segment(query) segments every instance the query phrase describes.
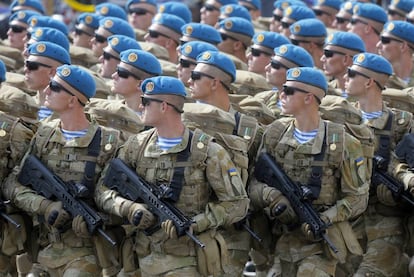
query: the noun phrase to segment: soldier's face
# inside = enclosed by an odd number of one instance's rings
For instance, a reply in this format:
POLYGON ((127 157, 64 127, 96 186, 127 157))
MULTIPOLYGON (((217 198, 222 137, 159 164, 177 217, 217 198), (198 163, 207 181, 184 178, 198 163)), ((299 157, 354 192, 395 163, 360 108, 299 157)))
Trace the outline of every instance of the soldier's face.
POLYGON ((345 90, 348 95, 356 97, 361 96, 365 93, 365 89, 364 88, 366 83, 368 79, 365 77, 361 75, 356 74, 356 75, 352 77, 348 76, 348 74, 345 74, 344 77, 346 81, 345 82, 345 90))
POLYGON ((282 112, 286 114, 290 114, 294 116, 303 111, 305 107, 305 97, 309 97, 309 93, 307 93, 296 91, 291 95, 287 95, 283 89, 280 95, 280 96, 282 112))
POLYGON ((392 63, 395 62, 399 61, 401 54, 402 49, 400 48, 402 47, 404 43, 402 40, 398 40, 394 39, 384 36, 383 35, 376 45, 378 52, 378 54, 382 56, 392 63))
POLYGON ((265 70, 266 68, 266 78, 267 82, 276 87, 280 89, 282 86, 286 81, 286 74, 287 68, 283 66, 280 62, 274 61, 265 66, 265 70))
POLYGON ((260 74, 264 76, 266 75, 266 71, 265 68, 267 64, 271 61, 271 56, 266 53, 263 52, 253 48, 251 49, 252 51, 247 55, 248 61, 248 70, 255 73, 260 74))
POLYGON ((101 76, 105 78, 111 78, 113 73, 115 72, 118 64, 119 64, 120 60, 119 60, 115 57, 104 51, 102 56, 99 59, 99 60, 102 64, 102 66, 99 73, 100 73, 101 76))
POLYGON ((181 57, 177 66, 177 74, 179 79, 183 82, 185 86, 189 86, 189 82, 191 77, 191 71, 193 71, 196 65, 197 64, 190 61, 182 59, 181 57))
POLYGON ((131 11, 128 15, 128 21, 131 26, 136 29, 147 31, 152 22, 152 20, 154 16, 155 15, 147 11, 145 14, 141 14, 145 11, 142 9, 137 9, 140 11, 137 13, 135 12, 131 13, 131 11))
POLYGON ((214 6, 210 4, 205 4, 200 10, 200 23, 206 24, 211 26, 215 26, 215 25, 218 21, 219 16, 220 14, 220 10, 214 6))
POLYGON ((55 71, 51 66, 47 67, 46 61, 39 64, 40 61, 33 59, 30 60, 30 55, 28 60, 26 60, 26 64, 24 68, 24 80, 28 88, 42 92, 47 85, 48 85, 50 80, 53 76, 55 71))
POLYGON ((334 52, 329 50, 325 50, 324 49, 325 53, 321 58, 322 65, 325 75, 329 76, 338 77, 342 78, 346 72, 347 68, 348 65, 345 63, 346 57, 345 55, 338 52, 334 52))
POLYGON ((26 29, 21 27, 22 26, 15 26, 11 25, 7 33, 8 39, 11 47, 16 48, 23 51, 25 43, 25 39, 27 35, 27 31, 26 29))
POLYGON ((142 92, 140 88, 141 80, 137 80, 136 78, 131 75, 127 76, 124 72, 129 72, 125 69, 121 68, 122 72, 118 74, 118 70, 114 70, 116 71, 112 74, 113 83, 113 87, 112 85, 111 90, 113 93, 119 94, 125 97, 136 95, 142 96, 142 92), (121 73, 122 77, 119 77, 121 73))
POLYGON ((92 43, 91 42, 92 36, 89 35, 85 33, 81 33, 79 34, 74 31, 72 35, 73 39, 73 45, 86 48, 90 48, 92 47, 92 43))
MULTIPOLYGON (((200 76, 200 78, 198 79, 190 78, 189 85, 191 97, 196 100, 208 103, 212 93, 211 87, 214 80, 208 77, 204 76, 200 76)), ((197 65, 193 71, 198 72, 197 67, 197 65)))

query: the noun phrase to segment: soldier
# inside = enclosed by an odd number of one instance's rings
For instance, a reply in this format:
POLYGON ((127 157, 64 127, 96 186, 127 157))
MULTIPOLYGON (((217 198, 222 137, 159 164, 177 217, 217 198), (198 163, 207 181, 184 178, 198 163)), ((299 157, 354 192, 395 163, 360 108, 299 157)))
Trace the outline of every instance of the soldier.
POLYGON ((40 14, 38 12, 30 10, 21 10, 11 15, 9 19, 9 29, 7 33, 9 46, 17 49, 21 52, 24 50, 25 42, 28 32, 29 25, 29 21, 30 17, 36 14, 40 14))
POLYGON ((388 21, 393 21, 398 20, 405 21, 406 17, 406 16, 414 7, 414 1, 410 0, 392 0, 390 4, 389 3, 387 11, 388 17, 388 21))
POLYGON ((191 22, 192 22, 192 14, 190 8, 183 3, 179 2, 167 2, 159 5, 158 6, 158 13, 163 13, 172 14, 177 16, 184 20, 185 23, 187 24, 191 22))
POLYGON ((226 4, 228 5, 223 5, 220 9, 219 22, 224 19, 226 18, 233 17, 239 17, 251 22, 251 17, 249 12, 244 6, 237 4, 226 4))
POLYGON ((103 18, 99 14, 93 13, 89 13, 85 12, 78 16, 72 33, 73 45, 79 47, 88 48, 86 49, 91 49, 91 40, 94 35, 94 31, 99 28, 99 20, 103 18))
POLYGON ((129 24, 133 27, 136 35, 136 39, 139 41, 144 41, 144 37, 149 27, 152 23, 153 18, 157 12, 157 5, 155 0, 128 0, 125 5, 125 9, 128 14, 128 20, 129 24))
POLYGON ((213 44, 215 46, 222 42, 222 39, 218 30, 211 26, 206 24, 192 22, 184 25, 181 29, 182 35, 180 39, 180 44, 182 45, 189 41, 201 41, 213 44))
POLYGON ((353 13, 353 6, 359 2, 351 1, 347 1, 342 3, 340 9, 336 15, 333 23, 333 27, 339 31, 343 31, 345 32, 348 30, 347 25, 351 20, 353 13))
POLYGON ((127 15, 124 9, 118 5, 117 5, 113 3, 101 3, 95 6, 95 12, 103 18, 108 17, 114 17, 119 18, 126 21, 127 19, 127 15))
MULTIPOLYGON (((410 131, 413 125, 412 114, 408 112, 388 108, 383 101, 381 94, 388 79, 392 72, 391 64, 384 58, 378 55, 370 53, 361 53, 353 57, 353 64, 347 71, 345 87, 349 95, 357 99, 355 106, 361 110, 364 123, 372 129, 375 135, 375 156, 381 157, 381 167, 387 172, 392 173, 398 162, 395 158, 393 150, 404 134, 410 131)), ((381 276, 407 276, 408 260, 404 253, 403 244, 404 246, 403 211, 400 207, 389 207, 396 205, 390 192, 386 186, 372 179, 371 184, 368 208, 364 215, 365 234, 367 241, 366 250, 359 268, 354 276, 376 275, 381 276), (382 256, 378 256, 379 250, 382 256)), ((374 171, 379 169, 374 166, 374 171)))
POLYGON ((269 27, 269 31, 278 33, 281 26, 281 19, 283 18, 284 10, 290 6, 295 5, 303 6, 307 5, 302 1, 294 0, 278 0, 274 2, 274 8, 272 18, 269 27))
MULTIPOLYGON (((104 165, 113 154, 119 143, 119 132, 101 127, 95 122, 89 122, 84 112, 84 106, 95 93, 95 85, 93 77, 84 70, 76 66, 64 65, 57 68, 56 72, 45 91, 45 105, 59 115, 60 118, 40 126, 21 164, 24 168, 25 160, 33 155, 68 186, 73 182, 85 187, 89 196, 85 197, 84 201, 89 203, 92 208, 94 185, 104 165)), ((100 276, 101 270, 97 263, 93 247, 96 234, 92 239, 88 232, 84 219, 80 214, 73 219, 64 208, 62 202, 46 198, 29 186, 24 186, 17 181, 16 177, 31 173, 20 172, 22 167, 18 167, 9 177, 3 187, 3 193, 18 207, 36 217, 40 216, 45 219, 38 222, 40 233, 40 249, 37 259, 41 271, 47 271, 50 276, 100 276)), ((30 185, 38 180, 32 178, 30 185)))
POLYGON ((33 27, 35 28, 31 28, 31 30, 29 33, 30 38, 26 40, 24 55, 26 59, 29 55, 27 48, 32 44, 36 42, 43 41, 47 41, 55 44, 60 46, 66 50, 67 51, 69 51, 70 44, 67 36, 59 30, 55 28, 51 27, 33 27))
POLYGON ((333 27, 333 23, 335 19, 336 14, 339 12, 342 1, 338 0, 320 0, 320 1, 312 6, 312 8, 315 13, 317 18, 323 22, 328 29, 333 27))
MULTIPOLYGON (((282 170, 293 182, 301 184, 304 191, 308 191, 308 198, 300 203, 311 203, 311 207, 327 228, 326 234, 338 252, 334 252, 325 242, 318 238, 301 215, 298 221, 299 209, 288 199, 293 199, 286 195, 272 184, 265 184, 253 179, 249 187, 249 196, 255 209, 265 209, 270 217, 277 220, 278 224, 287 224, 285 231, 277 242, 276 251, 281 261, 282 276, 334 276, 337 264, 344 261, 349 252, 357 252, 361 255, 362 251, 348 221, 360 215, 365 209, 368 199, 368 176, 366 176, 366 165, 363 161, 363 152, 359 141, 344 131, 343 126, 320 118, 319 106, 326 93, 327 87, 325 76, 317 69, 306 67, 292 68, 287 71, 286 82, 281 95, 282 111, 287 114, 291 114, 294 118, 284 118, 275 121, 266 128, 259 153, 265 152, 272 157, 282 170)), ((264 164, 256 165, 256 179, 269 182, 270 178, 263 179, 266 169, 260 172, 264 164)), ((257 162, 262 162, 261 154, 257 162)))
POLYGON ((290 26, 294 23, 298 21, 303 19, 316 18, 315 12, 306 6, 303 6, 294 4, 290 6, 283 10, 283 16, 280 21, 281 22, 279 27, 278 32, 288 38, 289 38, 291 33, 290 30, 290 26))
POLYGON ((391 64, 393 68, 393 74, 388 81, 386 86, 389 88, 402 89, 414 86, 414 65, 412 59, 414 51, 414 37, 410 35, 414 33, 414 25, 410 23, 402 21, 390 21, 385 24, 384 29, 381 34, 381 37, 377 44, 378 52, 382 56, 386 58, 391 64))
POLYGON ((156 219, 143 203, 135 203, 120 196, 117 192, 106 187, 105 180, 101 180, 101 184, 96 199, 98 205, 108 212, 124 217, 137 228, 137 250, 139 257, 139 264, 142 276, 204 276, 208 275, 223 276, 226 272, 226 252, 220 253, 219 248, 225 249, 226 243, 216 230, 240 220, 245 216, 249 202, 239 175, 226 151, 219 145, 210 141, 209 136, 198 131, 192 132, 182 124, 181 116, 186 94, 184 85, 176 78, 163 76, 146 79, 141 86, 143 93, 142 102, 144 107, 143 118, 144 124, 156 127, 132 137, 118 152, 118 157, 126 163, 136 174, 155 186, 163 185, 171 188, 173 195, 177 196, 179 200, 171 202, 187 216, 195 221, 190 230, 205 243, 205 250, 198 246, 186 236, 178 237, 174 223, 170 219, 161 223, 162 228, 149 235, 141 231, 156 224, 156 219), (183 174, 178 178, 176 161, 181 153, 189 150, 189 158, 192 162, 186 163, 183 174), (177 181, 182 192, 172 188, 171 179, 177 181), (167 167, 157 166, 162 161, 167 167))
POLYGON ((232 4, 237 4, 237 0, 206 0, 200 10, 200 23, 209 25, 213 27, 218 23, 220 14, 220 8, 225 5, 232 4))

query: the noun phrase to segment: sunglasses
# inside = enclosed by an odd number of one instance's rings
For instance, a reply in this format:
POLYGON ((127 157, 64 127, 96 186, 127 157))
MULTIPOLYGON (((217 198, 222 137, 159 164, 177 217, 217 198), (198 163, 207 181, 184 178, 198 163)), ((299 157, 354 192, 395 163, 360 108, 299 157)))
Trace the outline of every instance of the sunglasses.
POLYGON ((283 88, 283 92, 287 95, 289 96, 294 94, 297 91, 304 93, 308 93, 307 91, 293 87, 288 86, 284 85, 283 88))
POLYGON ((368 25, 368 23, 362 20, 354 18, 350 18, 352 19, 350 21, 351 25, 356 25, 357 23, 361 23, 365 25, 368 25))
POLYGON ((180 66, 184 68, 188 68, 192 65, 196 65, 197 63, 184 59, 180 59, 179 62, 179 64, 182 65, 180 66))
POLYGON ((131 14, 140 15, 144 15, 148 13, 149 13, 149 11, 145 9, 139 8, 131 8, 133 9, 129 9, 128 13, 131 14))
POLYGON ((107 42, 107 38, 101 35, 95 33, 94 36, 94 37, 96 41, 96 42, 100 43, 104 43, 107 42))
POLYGON ((219 11, 219 9, 213 5, 207 4, 205 4, 204 7, 206 11, 211 11, 209 12, 214 11, 219 11))
POLYGON ((103 54, 103 58, 106 60, 110 60, 111 58, 116 60, 120 60, 121 59, 109 53, 104 51, 103 54))
POLYGON ((53 80, 49 82, 49 87, 51 91, 55 93, 59 93, 63 90, 64 91, 72 96, 76 96, 74 94, 62 86, 57 82, 53 80))
POLYGON ((117 73, 120 78, 127 79, 131 76, 139 80, 142 78, 140 78, 134 74, 127 70, 123 68, 118 66, 117 69, 117 73))
POLYGON ((283 29, 287 29, 294 23, 290 23, 282 21, 281 24, 281 25, 283 29))
POLYGON ((226 34, 222 33, 220 33, 222 40, 224 41, 228 39, 231 39, 236 41, 238 40, 226 34))
POLYGON ((330 14, 325 11, 321 10, 313 10, 316 16, 323 16, 321 15, 325 14, 329 15, 330 14))
POLYGON ((393 10, 388 10, 388 15, 392 16, 396 16, 396 15, 404 17, 406 16, 402 14, 397 11, 393 10))
POLYGON ((167 38, 169 38, 169 37, 157 31, 153 30, 148 30, 149 36, 152 38, 158 38, 159 36, 163 36, 167 38))
POLYGON ((141 102, 144 107, 149 106, 151 102, 164 103, 164 102, 168 105, 172 107, 179 113, 183 113, 183 111, 179 109, 175 106, 174 105, 163 100, 141 96, 141 102))
POLYGON ((263 51, 253 48, 251 48, 251 54, 252 56, 257 57, 261 55, 262 54, 267 55, 265 56, 270 56, 269 54, 263 51))
POLYGON ((273 60, 272 59, 271 64, 270 62, 272 68, 278 70, 280 70, 282 68, 289 69, 288 67, 277 61, 273 60))
POLYGON ((341 17, 336 17, 336 20, 338 24, 342 24, 346 23, 350 21, 349 19, 341 17))
POLYGON ((91 36, 90 34, 81 29, 75 27, 75 31, 74 29, 76 35, 80 36, 80 35, 84 34, 90 36, 91 36))
POLYGON ((273 14, 273 19, 276 21, 280 22, 283 17, 284 16, 273 14))
POLYGON ((192 71, 191 74, 191 79, 195 81, 198 80, 199 80, 203 77, 206 77, 210 79, 214 79, 215 78, 207 74, 200 72, 196 71, 192 71))
POLYGON ((334 54, 345 55, 345 54, 340 52, 326 49, 324 49, 324 55, 326 58, 330 58, 333 57, 334 54))
POLYGON ((11 28, 12 32, 17 33, 22 33, 22 32, 27 30, 26 28, 21 26, 15 25, 10 25, 10 30, 11 28))
MULTIPOLYGON (((365 74, 357 71, 348 67, 347 74, 347 75, 349 78, 353 78, 358 75, 362 76, 368 79, 372 79, 372 78, 365 74)), ((380 85, 378 81, 374 80, 374 81, 377 85, 377 86, 382 89, 384 88, 380 85)))
POLYGON ((396 41, 401 43, 404 41, 399 40, 394 38, 381 36, 381 38, 380 39, 382 44, 388 44, 392 41, 396 41))
POLYGON ((297 46, 301 43, 311 43, 309 41, 299 40, 294 39, 290 39, 290 40, 292 44, 297 46))
POLYGON ((412 24, 414 24, 414 19, 406 18, 406 22, 408 22, 412 24))
POLYGON ((38 70, 40 66, 48 68, 52 68, 52 66, 38 62, 26 60, 25 62, 25 66, 28 70, 33 71, 34 71, 38 70))

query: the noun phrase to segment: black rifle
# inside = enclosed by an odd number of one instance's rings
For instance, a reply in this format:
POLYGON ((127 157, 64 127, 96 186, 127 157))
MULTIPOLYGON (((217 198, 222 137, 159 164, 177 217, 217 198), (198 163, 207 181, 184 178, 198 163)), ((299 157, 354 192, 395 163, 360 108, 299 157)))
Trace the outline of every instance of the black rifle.
POLYGON ((339 252, 326 235, 326 229, 330 226, 320 218, 319 214, 313 207, 307 196, 307 192, 302 188, 291 180, 276 163, 272 157, 267 153, 264 152, 259 155, 258 160, 255 165, 255 176, 258 181, 266 183, 266 184, 276 188, 288 199, 299 219, 300 223, 307 223, 311 229, 316 238, 324 240, 335 253, 339 252))
POLYGON ((22 226, 17 222, 11 217, 6 213, 6 205, 9 204, 10 201, 4 201, 0 199, 0 216, 2 217, 10 223, 15 226, 16 229, 18 229, 22 226))
POLYGON ((76 197, 71 194, 68 184, 66 183, 52 172, 34 155, 29 155, 25 161, 17 180, 24 186, 31 186, 34 190, 48 199, 55 198, 62 202, 64 209, 70 213, 72 217, 79 215, 83 216, 90 234, 97 232, 104 237, 107 241, 113 245, 117 243, 102 230, 103 222, 103 218, 83 200, 76 197))
POLYGON ((162 198, 165 194, 165 191, 159 187, 149 183, 139 176, 120 159, 116 158, 111 161, 104 179, 104 184, 109 188, 117 191, 125 198, 135 202, 139 199, 147 205, 149 211, 156 215, 158 218, 158 222, 155 226, 145 230, 149 235, 159 229, 162 222, 166 220, 172 220, 176 228, 178 237, 179 236, 187 235, 198 245, 203 248, 206 246, 195 236, 188 230, 193 222, 193 221, 185 216, 183 213, 167 200, 167 201, 162 198))
POLYGON ((389 174, 387 172, 387 164, 386 160, 382 157, 374 154, 373 161, 373 171, 372 175, 371 182, 375 187, 380 184, 384 184, 392 193, 394 198, 398 199, 402 198, 411 205, 414 206, 414 197, 409 191, 405 190, 404 184, 389 174))

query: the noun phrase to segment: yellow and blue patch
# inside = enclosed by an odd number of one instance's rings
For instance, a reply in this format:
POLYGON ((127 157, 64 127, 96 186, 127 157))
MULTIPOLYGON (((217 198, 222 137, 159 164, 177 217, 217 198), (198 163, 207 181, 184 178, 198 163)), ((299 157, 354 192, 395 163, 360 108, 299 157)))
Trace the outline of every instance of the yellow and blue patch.
POLYGON ((232 168, 228 169, 228 172, 230 176, 237 176, 238 174, 238 172, 236 168, 232 168))
POLYGON ((363 165, 364 161, 363 157, 358 157, 360 158, 355 159, 355 163, 357 167, 363 165))

